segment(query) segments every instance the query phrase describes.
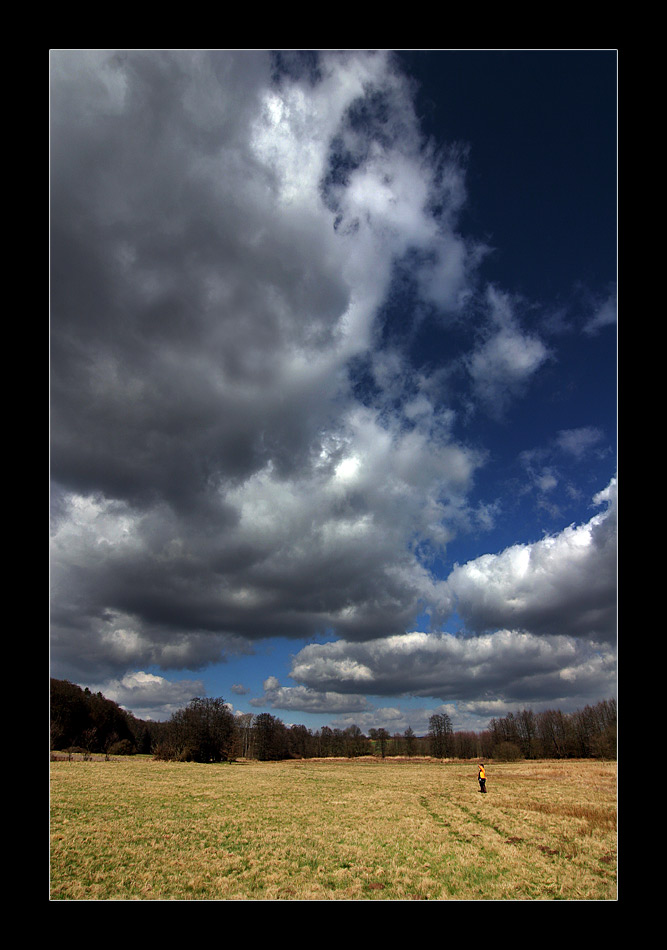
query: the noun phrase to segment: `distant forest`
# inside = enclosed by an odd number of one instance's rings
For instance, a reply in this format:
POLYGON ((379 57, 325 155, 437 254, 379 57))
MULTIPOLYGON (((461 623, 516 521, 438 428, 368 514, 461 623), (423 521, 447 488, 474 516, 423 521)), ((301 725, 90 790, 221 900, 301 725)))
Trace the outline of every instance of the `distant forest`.
POLYGON ((453 731, 448 714, 432 715, 427 735, 419 736, 410 729, 392 734, 384 728, 370 729, 367 736, 356 724, 343 729, 326 727, 314 731, 302 725, 287 725, 269 713, 234 715, 222 698, 194 698, 186 707, 174 713, 167 723, 140 720, 106 697, 65 680, 51 679, 50 700, 50 745, 53 752, 117 755, 149 754, 164 760, 211 762, 232 761, 239 758, 274 760, 297 758, 379 756, 433 756, 439 758, 478 758, 508 761, 523 758, 616 758, 617 736, 616 699, 605 700, 568 714, 555 709, 540 712, 524 709, 492 720, 483 732, 453 731))

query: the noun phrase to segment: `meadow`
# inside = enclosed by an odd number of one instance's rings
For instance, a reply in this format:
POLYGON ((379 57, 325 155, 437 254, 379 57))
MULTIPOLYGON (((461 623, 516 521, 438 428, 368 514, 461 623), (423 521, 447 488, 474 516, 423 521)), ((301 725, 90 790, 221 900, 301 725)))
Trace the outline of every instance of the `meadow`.
POLYGON ((476 762, 380 758, 295 760, 280 762, 242 761, 221 765, 153 761, 150 757, 136 756, 104 760, 51 762, 50 899, 60 900, 616 900, 616 763, 590 760, 546 760, 488 764, 486 796, 479 793, 476 762))

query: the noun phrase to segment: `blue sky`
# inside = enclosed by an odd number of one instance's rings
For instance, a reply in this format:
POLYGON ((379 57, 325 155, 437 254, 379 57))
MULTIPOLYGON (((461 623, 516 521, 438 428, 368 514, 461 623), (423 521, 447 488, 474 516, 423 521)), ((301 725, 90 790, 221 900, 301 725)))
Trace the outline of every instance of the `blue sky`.
POLYGON ((520 51, 387 51, 56 50, 51 53, 51 674, 101 691, 141 718, 165 719, 196 695, 222 696, 239 712, 270 712, 289 723, 425 730, 432 712, 447 710, 456 729, 484 729, 491 717, 524 707, 573 709, 614 695, 616 686, 616 50, 520 51))

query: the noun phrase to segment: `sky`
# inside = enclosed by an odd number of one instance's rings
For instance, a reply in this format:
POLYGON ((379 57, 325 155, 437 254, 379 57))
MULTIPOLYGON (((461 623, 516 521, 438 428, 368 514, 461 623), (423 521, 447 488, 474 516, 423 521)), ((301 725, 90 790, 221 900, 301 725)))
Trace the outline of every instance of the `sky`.
POLYGON ((617 56, 614 50, 407 50, 403 51, 53 50, 50 59, 50 674, 102 693, 141 719, 165 720, 196 696, 222 697, 238 713, 270 713, 289 724, 426 732, 431 714, 447 712, 455 730, 485 730, 490 719, 525 708, 572 711, 616 694, 617 512, 617 56))

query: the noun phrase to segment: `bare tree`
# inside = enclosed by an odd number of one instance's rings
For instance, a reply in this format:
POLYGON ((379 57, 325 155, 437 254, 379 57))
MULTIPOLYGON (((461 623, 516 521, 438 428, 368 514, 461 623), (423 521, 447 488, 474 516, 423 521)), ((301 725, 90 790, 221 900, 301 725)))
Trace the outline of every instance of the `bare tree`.
POLYGON ((429 720, 429 735, 431 743, 431 754, 437 758, 444 758, 451 755, 453 743, 453 730, 451 720, 448 714, 444 713, 439 713, 431 716, 429 720))
POLYGON ((386 756, 387 744, 391 737, 388 731, 384 728, 374 728, 369 730, 370 737, 380 750, 380 754, 383 759, 386 756))
POLYGON ((416 740, 415 734, 412 728, 408 726, 403 734, 406 755, 410 757, 415 754, 416 740))

